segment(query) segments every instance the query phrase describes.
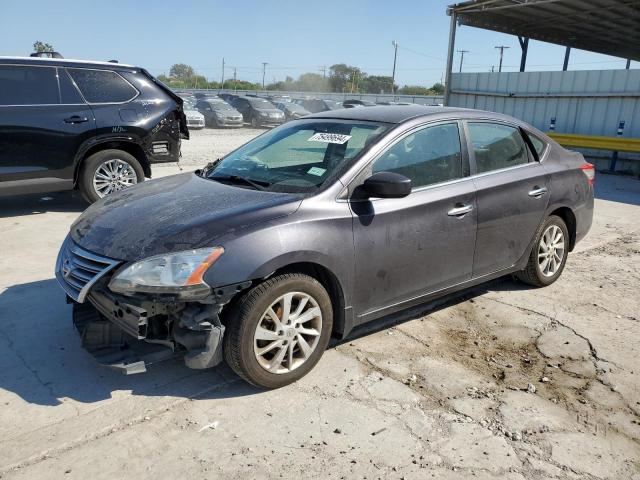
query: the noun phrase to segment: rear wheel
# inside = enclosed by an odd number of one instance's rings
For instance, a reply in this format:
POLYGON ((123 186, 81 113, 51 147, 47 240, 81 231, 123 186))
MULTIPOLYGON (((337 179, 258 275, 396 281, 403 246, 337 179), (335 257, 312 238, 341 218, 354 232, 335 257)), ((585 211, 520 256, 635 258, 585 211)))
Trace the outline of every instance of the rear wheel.
POLYGON ((79 178, 79 186, 82 193, 88 201, 93 202, 114 192, 119 191, 143 181, 145 177, 142 167, 136 158, 125 151, 113 149, 98 152, 90 156, 84 161, 79 178))
POLYGON ((243 296, 229 315, 224 340, 224 352, 227 362, 238 375, 253 385, 266 388, 278 388, 298 380, 308 373, 319 360, 327 346, 332 328, 333 314, 331 301, 324 287, 315 279, 306 275, 294 273, 279 275, 256 286, 243 296))
POLYGON ((569 236, 567 227, 564 221, 559 217, 552 214, 543 224, 539 231, 527 264, 526 268, 516 274, 520 280, 531 285, 538 286, 545 286, 549 285, 557 280, 563 271, 567 258, 569 243, 569 236))

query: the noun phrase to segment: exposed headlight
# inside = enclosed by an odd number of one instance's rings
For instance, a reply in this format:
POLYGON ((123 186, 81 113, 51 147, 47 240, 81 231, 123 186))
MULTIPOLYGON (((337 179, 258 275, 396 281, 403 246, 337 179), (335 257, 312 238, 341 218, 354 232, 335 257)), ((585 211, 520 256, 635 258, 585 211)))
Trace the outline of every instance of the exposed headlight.
POLYGON ((154 256, 132 264, 117 273, 109 283, 109 289, 114 292, 123 294, 144 293, 173 294, 183 298, 195 298, 206 296, 210 291, 210 286, 204 282, 203 276, 206 271, 225 251, 221 246, 213 248, 204 248, 154 256))

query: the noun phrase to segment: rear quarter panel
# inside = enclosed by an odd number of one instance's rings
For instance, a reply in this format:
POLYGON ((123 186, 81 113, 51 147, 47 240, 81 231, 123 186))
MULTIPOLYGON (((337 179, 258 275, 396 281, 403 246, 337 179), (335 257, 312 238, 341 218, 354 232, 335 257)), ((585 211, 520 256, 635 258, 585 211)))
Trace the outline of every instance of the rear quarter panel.
POLYGON ((580 168, 585 162, 584 157, 580 153, 567 150, 558 145, 550 145, 550 150, 547 157, 543 163, 544 168, 550 175, 550 185, 549 189, 550 195, 547 211, 548 214, 562 207, 569 207, 576 217, 576 242, 584 238, 592 224, 594 208, 594 197, 593 186, 589 185, 586 176, 580 168))

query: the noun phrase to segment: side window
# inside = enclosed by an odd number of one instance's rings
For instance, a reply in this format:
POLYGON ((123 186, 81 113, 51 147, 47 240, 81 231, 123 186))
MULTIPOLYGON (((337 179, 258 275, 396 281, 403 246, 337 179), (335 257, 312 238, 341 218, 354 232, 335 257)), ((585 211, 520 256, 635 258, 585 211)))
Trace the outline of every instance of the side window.
POLYGON ((393 145, 374 162, 372 173, 383 171, 388 171, 401 174, 411 179, 414 188, 464 177, 459 132, 457 122, 427 127, 420 130, 401 139, 393 145))
POLYGON ((123 103, 133 99, 137 96, 138 91, 118 74, 112 71, 68 68, 67 70, 79 88, 87 102, 92 103, 123 103))
POLYGON ((0 65, 0 105, 44 105, 59 104, 60 100, 58 86, 58 81, 56 77, 56 69, 53 67, 42 67, 11 65, 0 65))
POLYGON ((486 122, 469 122, 468 127, 477 166, 477 173, 482 173, 528 163, 529 159, 525 143, 518 129, 510 126, 486 122))
POLYGON ((57 69, 58 75, 58 79, 60 88, 61 104, 84 104, 84 101, 65 70, 62 67, 57 69))
POLYGON ((538 159, 540 159, 545 149, 546 145, 546 143, 534 135, 527 132, 527 135, 536 152, 538 159))

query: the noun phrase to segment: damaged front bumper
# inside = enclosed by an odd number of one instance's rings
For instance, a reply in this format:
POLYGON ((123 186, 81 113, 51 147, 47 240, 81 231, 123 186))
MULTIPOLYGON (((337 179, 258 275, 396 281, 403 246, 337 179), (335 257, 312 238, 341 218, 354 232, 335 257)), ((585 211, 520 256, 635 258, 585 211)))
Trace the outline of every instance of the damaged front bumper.
POLYGON ((104 288, 95 288, 90 291, 84 304, 73 303, 73 322, 83 341, 83 345, 96 359, 100 364, 127 374, 145 372, 147 365, 183 355, 186 367, 197 369, 213 368, 223 360, 222 343, 225 328, 218 317, 222 307, 239 291, 247 287, 245 283, 217 289, 208 303, 175 301, 171 298, 129 297, 114 294, 104 288))

